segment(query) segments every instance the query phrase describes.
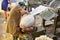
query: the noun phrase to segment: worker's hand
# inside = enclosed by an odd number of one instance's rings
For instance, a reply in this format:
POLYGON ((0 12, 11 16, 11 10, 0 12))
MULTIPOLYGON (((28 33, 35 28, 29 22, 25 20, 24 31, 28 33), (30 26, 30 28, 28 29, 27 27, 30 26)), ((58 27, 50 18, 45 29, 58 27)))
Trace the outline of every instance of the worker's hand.
POLYGON ((28 32, 29 32, 33 31, 33 27, 29 27, 24 30, 28 32))
POLYGON ((21 14, 28 14, 28 12, 26 10, 22 9, 20 11, 21 14))
POLYGON ((23 30, 20 30, 24 32, 24 25, 22 24, 20 24, 20 28, 23 30))

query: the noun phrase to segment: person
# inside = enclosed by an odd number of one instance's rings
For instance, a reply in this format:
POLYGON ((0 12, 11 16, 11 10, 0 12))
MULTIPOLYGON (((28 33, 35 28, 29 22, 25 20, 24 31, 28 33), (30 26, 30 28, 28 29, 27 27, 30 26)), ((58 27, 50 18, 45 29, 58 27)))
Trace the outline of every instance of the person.
POLYGON ((1 3, 2 7, 2 10, 4 10, 4 14, 6 21, 7 19, 7 13, 8 3, 11 3, 9 1, 11 0, 2 0, 2 5, 1 3))
POLYGON ((10 12, 9 16, 7 20, 7 33, 8 33, 12 34, 14 38, 13 39, 13 40, 17 40, 17 36, 18 37, 20 32, 19 31, 18 29, 20 28, 19 25, 22 13, 23 14, 28 14, 28 12, 23 9, 22 8, 19 4, 17 5, 13 8, 10 10, 10 12))

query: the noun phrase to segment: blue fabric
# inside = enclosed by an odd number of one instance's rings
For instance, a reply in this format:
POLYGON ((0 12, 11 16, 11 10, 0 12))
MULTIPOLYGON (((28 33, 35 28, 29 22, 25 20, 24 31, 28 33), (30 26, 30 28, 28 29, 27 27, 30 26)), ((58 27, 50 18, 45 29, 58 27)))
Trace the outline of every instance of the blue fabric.
POLYGON ((2 3, 2 10, 5 10, 6 12, 8 5, 8 0, 3 0, 2 3))

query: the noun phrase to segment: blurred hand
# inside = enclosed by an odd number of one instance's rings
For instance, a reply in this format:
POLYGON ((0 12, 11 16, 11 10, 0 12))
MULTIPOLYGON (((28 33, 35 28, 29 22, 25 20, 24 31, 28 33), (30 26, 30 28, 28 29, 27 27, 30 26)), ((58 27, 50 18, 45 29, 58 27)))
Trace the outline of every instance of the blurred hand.
POLYGON ((23 30, 20 31, 24 31, 24 25, 22 24, 20 24, 20 28, 23 30))
POLYGON ((21 14, 29 14, 26 10, 22 9, 20 11, 21 14))

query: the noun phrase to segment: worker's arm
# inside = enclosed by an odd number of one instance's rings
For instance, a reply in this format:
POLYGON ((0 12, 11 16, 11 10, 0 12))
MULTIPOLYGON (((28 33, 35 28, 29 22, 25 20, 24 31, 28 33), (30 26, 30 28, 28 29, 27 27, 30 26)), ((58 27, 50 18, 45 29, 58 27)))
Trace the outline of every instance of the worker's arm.
POLYGON ((22 14, 27 14, 29 13, 25 10, 19 5, 19 4, 15 6, 14 9, 16 9, 17 13, 18 11, 22 14))

